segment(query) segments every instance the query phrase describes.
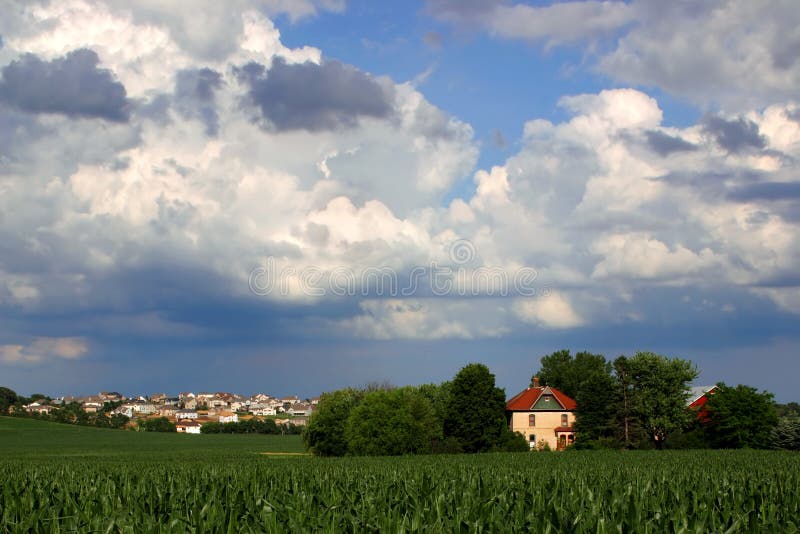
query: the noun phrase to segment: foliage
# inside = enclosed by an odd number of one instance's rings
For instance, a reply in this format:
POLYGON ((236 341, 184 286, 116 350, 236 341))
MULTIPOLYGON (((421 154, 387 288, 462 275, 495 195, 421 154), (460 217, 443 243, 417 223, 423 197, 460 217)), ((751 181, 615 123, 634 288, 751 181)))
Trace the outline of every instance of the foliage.
POLYGON ((638 352, 632 357, 620 356, 613 364, 616 373, 622 399, 621 414, 623 425, 628 427, 626 443, 634 443, 632 429, 642 431, 638 438, 640 448, 649 437, 657 448, 661 448, 665 438, 669 433, 684 427, 689 422, 689 415, 686 409, 686 392, 689 384, 697 375, 697 371, 690 361, 676 358, 670 358, 650 352, 638 352))
POLYGON ((499 443, 506 427, 505 410, 505 391, 495 386, 495 377, 485 365, 473 363, 462 368, 454 378, 451 385, 451 395, 445 411, 444 436, 458 438, 463 452, 472 453, 489 451, 499 443))
POLYGON ((756 389, 745 385, 730 387, 720 382, 715 392, 704 406, 703 426, 710 444, 716 448, 769 448, 771 432, 778 422, 772 394, 765 392, 758 393, 756 389))
POLYGON ((573 399, 577 399, 581 392, 585 381, 590 377, 597 375, 611 376, 611 363, 607 362, 604 356, 584 351, 576 353, 573 358, 569 350, 561 350, 540 358, 540 369, 537 374, 541 384, 554 387, 573 399))
POLYGON ((800 416, 786 416, 779 419, 778 423, 771 433, 770 442, 774 448, 798 451, 800 448, 800 416))
POLYGON ((176 425, 168 420, 166 417, 159 417, 155 418, 137 420, 139 430, 150 432, 176 432, 176 425))
POLYGON ((281 430, 274 420, 270 419, 263 420, 255 418, 250 419, 225 423, 214 422, 206 423, 201 426, 201 433, 208 434, 218 433, 237 434, 280 434, 281 430))
POLYGON ((796 402, 790 402, 786 404, 775 404, 776 414, 777 412, 778 417, 800 417, 800 405, 796 402))
POLYGON ((365 393, 351 388, 321 394, 317 409, 314 410, 302 435, 307 448, 316 455, 323 456, 344 456, 348 451, 347 437, 345 433, 346 423, 352 410, 357 406, 365 393))
POLYGON ((0 387, 0 415, 8 414, 9 407, 14 405, 18 400, 18 396, 16 392, 6 387, 0 387))
POLYGON ((347 420, 346 435, 349 453, 357 455, 395 455, 425 453, 430 452, 432 440, 437 436, 436 419, 428 399, 420 394, 415 388, 407 387, 391 390, 375 390, 366 394, 358 405, 351 412, 347 420))
POLYGON ((444 434, 444 421, 447 408, 450 401, 452 384, 448 381, 437 384, 425 384, 418 386, 417 391, 421 395, 427 399, 433 411, 435 419, 435 436, 434 440, 441 440, 444 434))

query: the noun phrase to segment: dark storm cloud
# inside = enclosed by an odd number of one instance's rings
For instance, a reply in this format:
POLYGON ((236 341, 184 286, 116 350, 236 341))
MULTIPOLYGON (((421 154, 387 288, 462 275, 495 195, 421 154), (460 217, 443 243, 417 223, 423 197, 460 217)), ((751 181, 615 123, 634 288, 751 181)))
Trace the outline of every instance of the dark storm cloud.
POLYGON ((99 58, 93 50, 79 49, 51 61, 44 61, 32 54, 27 54, 3 68, 0 83, 0 101, 29 113, 58 113, 73 117, 99 118, 117 122, 127 122, 129 103, 124 85, 116 81, 111 70, 98 68, 99 58))
POLYGON ((674 137, 659 131, 652 130, 646 132, 647 142, 650 148, 661 156, 665 157, 673 153, 678 152, 693 151, 697 149, 697 146, 678 137, 674 137))
POLYGON ((210 136, 216 136, 219 125, 215 104, 215 92, 222 84, 221 75, 216 71, 206 68, 187 70, 178 72, 176 79, 175 92, 176 108, 185 118, 199 118, 206 126, 206 133, 210 136))
POLYGON ((730 152, 735 153, 743 150, 749 148, 761 149, 765 147, 765 140, 759 131, 757 124, 741 117, 739 119, 729 121, 723 118, 712 115, 707 115, 703 120, 703 125, 705 132, 713 136, 719 145, 730 152))
POLYGON ((306 130, 311 131, 330 130, 357 125, 359 118, 364 116, 381 118, 390 116, 392 109, 391 95, 370 76, 354 68, 335 61, 326 62, 319 65, 310 62, 290 65, 277 58, 268 72, 261 64, 251 63, 238 70, 239 75, 250 87, 249 96, 253 103, 260 108, 263 116, 276 130, 306 130))
POLYGON ((800 182, 763 182, 745 186, 737 189, 729 193, 728 197, 733 200, 739 201, 762 200, 772 201, 800 199, 800 182))

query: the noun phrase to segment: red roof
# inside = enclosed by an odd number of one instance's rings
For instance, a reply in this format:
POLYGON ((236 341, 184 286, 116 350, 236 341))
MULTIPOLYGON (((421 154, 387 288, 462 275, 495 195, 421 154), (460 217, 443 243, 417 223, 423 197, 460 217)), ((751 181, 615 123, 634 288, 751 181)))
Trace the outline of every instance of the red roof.
POLYGON ((511 411, 530 411, 545 391, 550 392, 566 411, 573 411, 576 407, 576 402, 568 396, 555 388, 547 386, 542 386, 538 387, 530 387, 516 395, 507 402, 506 410, 511 411))
POLYGON ((573 427, 558 427, 554 429, 554 432, 557 433, 572 432, 574 431, 573 427))

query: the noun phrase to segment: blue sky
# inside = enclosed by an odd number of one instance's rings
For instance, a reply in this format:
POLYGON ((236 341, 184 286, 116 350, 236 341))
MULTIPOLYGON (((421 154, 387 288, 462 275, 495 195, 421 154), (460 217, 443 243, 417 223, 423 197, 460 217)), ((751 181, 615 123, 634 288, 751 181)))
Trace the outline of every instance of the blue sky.
POLYGON ((800 110, 796 98, 800 77, 800 15, 790 1, 717 0, 700 5, 610 1, 546 2, 429 0, 399 3, 333 0, 198 2, 191 9, 142 1, 0 2, 0 383, 23 393, 76 394, 114 388, 129 393, 207 389, 309 395, 336 388, 387 380, 397 384, 439 382, 472 360, 487 363, 509 395, 526 386, 541 356, 562 348, 600 352, 609 357, 647 350, 694 360, 701 372, 698 383, 744 383, 774 392, 779 401, 797 400, 800 231, 800 110), (392 290, 391 279, 403 286, 421 275, 415 291, 392 290), (439 269, 447 291, 437 290, 430 276, 439 269), (265 291, 267 264, 278 284, 265 291))

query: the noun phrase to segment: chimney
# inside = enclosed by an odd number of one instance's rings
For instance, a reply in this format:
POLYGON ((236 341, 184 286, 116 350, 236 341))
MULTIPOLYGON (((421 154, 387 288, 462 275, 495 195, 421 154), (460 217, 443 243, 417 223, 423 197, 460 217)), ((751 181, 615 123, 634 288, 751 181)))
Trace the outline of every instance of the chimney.
POLYGON ((540 386, 539 376, 534 376, 532 380, 533 388, 539 388, 540 386))

